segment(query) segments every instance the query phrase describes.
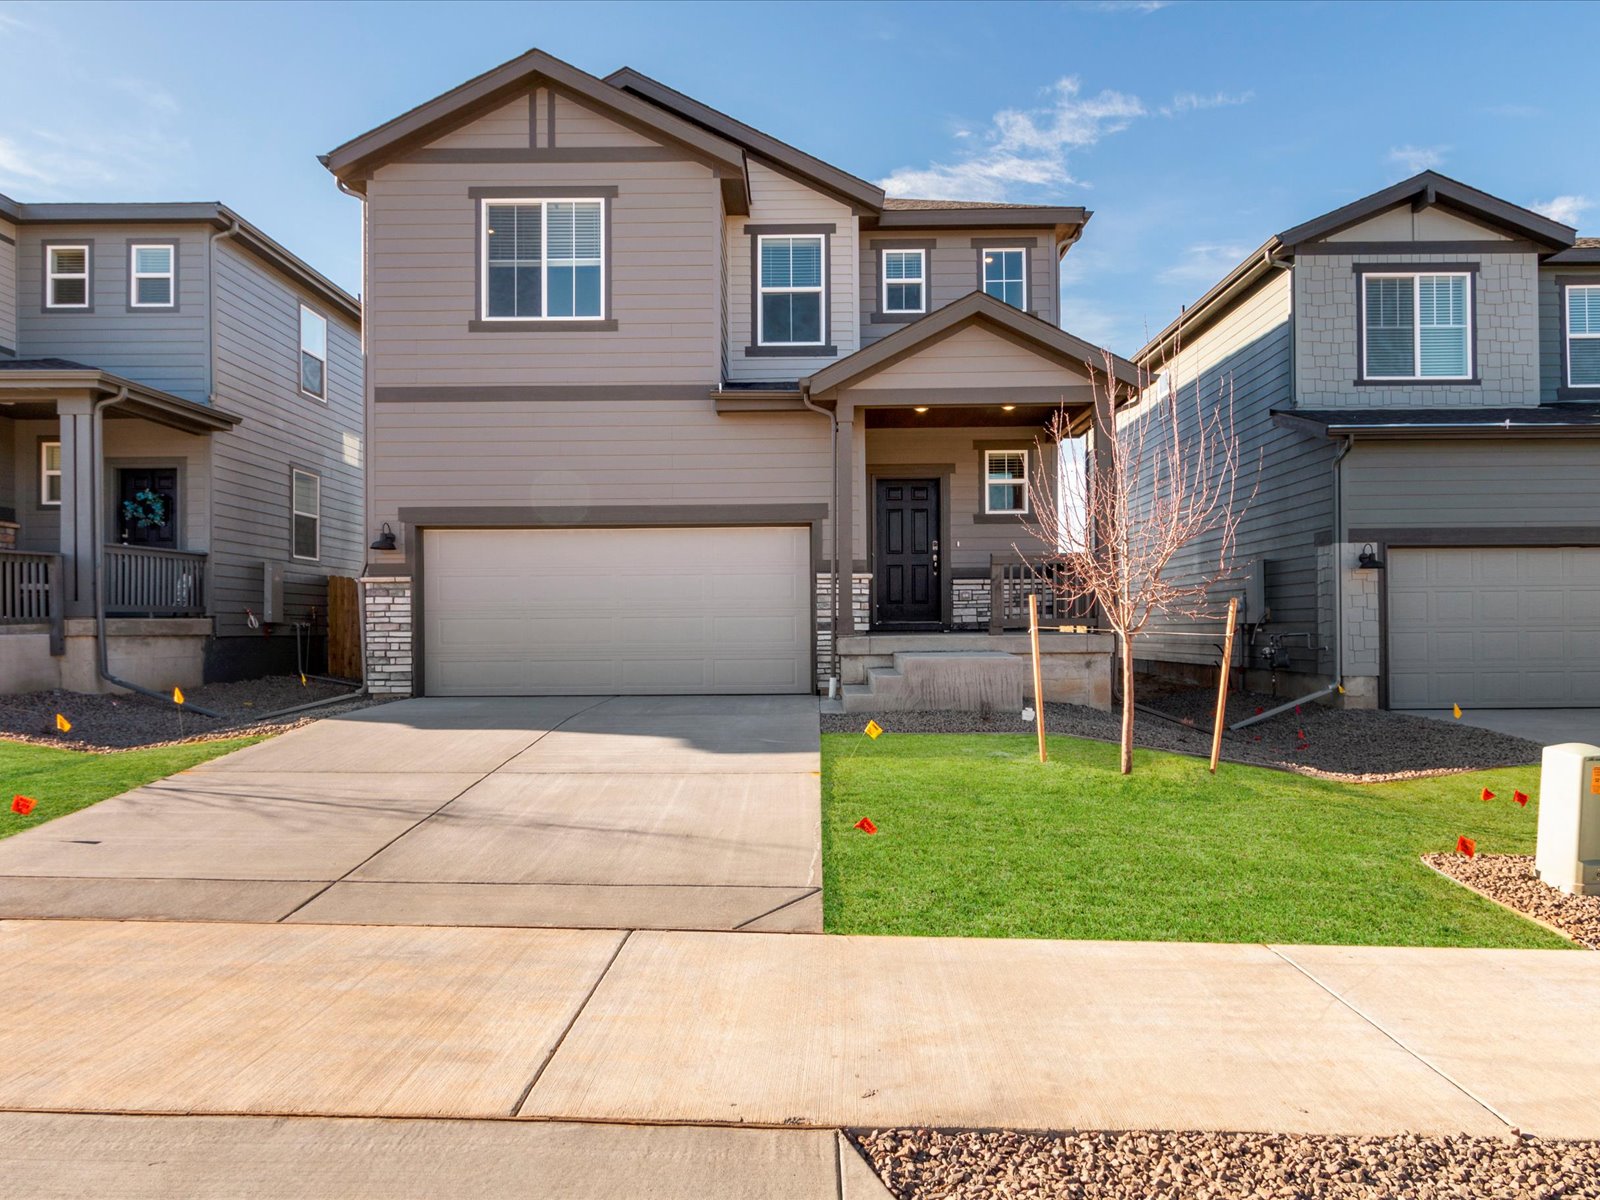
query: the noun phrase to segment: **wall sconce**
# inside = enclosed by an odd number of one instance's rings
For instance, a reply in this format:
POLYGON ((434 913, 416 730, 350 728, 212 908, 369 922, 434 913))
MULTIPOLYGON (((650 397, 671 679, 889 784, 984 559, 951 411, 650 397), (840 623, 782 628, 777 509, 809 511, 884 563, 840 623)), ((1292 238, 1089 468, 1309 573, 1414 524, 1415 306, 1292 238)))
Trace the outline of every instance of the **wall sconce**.
POLYGON ((381 531, 375 540, 371 543, 369 548, 373 550, 391 551, 396 549, 396 536, 388 522, 383 522, 381 531))
POLYGON ((1384 564, 1377 556, 1374 551, 1373 543, 1367 543, 1359 555, 1356 569, 1365 570, 1380 570, 1384 568, 1384 564))

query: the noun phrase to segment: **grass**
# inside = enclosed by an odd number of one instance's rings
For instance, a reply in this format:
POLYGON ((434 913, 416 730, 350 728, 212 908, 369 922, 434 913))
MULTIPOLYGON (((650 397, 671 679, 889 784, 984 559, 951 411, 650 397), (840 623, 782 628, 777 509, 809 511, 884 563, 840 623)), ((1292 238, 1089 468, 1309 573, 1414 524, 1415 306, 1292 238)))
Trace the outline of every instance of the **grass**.
POLYGON ((1451 851, 1464 833, 1485 853, 1532 853, 1535 844, 1536 802, 1522 809, 1509 800, 1514 787, 1536 796, 1538 767, 1499 769, 1436 779, 1368 785, 1340 784, 1225 762, 1213 778, 1201 760, 1149 751, 1137 751, 1133 776, 1117 775, 1117 747, 1062 737, 1050 739, 1050 763, 1039 765, 1033 737, 1004 735, 887 735, 873 742, 856 733, 824 736, 823 824, 825 927, 830 933, 1488 947, 1567 947, 1570 943, 1440 877, 1417 861, 1424 852, 1451 851), (864 815, 880 828, 874 837, 851 828, 864 815), (1490 804, 1478 799, 1485 786, 1502 797, 1490 804))
POLYGON ((0 740, 0 829, 0 838, 9 836, 263 739, 248 737, 161 747, 110 752, 85 752, 0 740), (38 801, 30 816, 21 816, 11 811, 12 796, 24 794, 38 801))

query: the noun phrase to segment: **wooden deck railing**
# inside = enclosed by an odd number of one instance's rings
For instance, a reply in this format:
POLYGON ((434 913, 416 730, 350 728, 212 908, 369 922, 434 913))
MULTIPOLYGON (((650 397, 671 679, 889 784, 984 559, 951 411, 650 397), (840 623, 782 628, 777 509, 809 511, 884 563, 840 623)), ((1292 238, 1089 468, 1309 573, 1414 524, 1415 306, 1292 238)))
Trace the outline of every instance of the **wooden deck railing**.
POLYGON ((8 551, 0 551, 0 625, 46 624, 50 626, 52 655, 64 654, 63 607, 61 557, 56 554, 8 551))
POLYGON ((117 545, 103 549, 105 609, 108 615, 158 617, 203 616, 205 612, 204 582, 206 558, 205 554, 154 548, 117 545))
POLYGON ((1039 597, 1040 626, 1082 625, 1093 627, 1096 623, 1094 604, 1089 600, 1080 598, 1069 602, 1062 598, 1053 582, 1066 567, 1060 562, 1028 559, 1013 554, 991 556, 989 633, 993 634, 1028 629, 1028 595, 1035 592, 1039 597))

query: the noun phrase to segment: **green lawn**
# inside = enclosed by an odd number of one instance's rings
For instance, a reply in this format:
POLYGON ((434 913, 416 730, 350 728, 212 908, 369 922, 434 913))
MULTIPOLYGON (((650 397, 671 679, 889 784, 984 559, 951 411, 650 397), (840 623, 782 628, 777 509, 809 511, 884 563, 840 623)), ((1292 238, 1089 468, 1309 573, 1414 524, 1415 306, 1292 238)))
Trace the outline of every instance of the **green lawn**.
POLYGON ((1436 779, 1361 786, 1322 782, 1282 772, 1224 763, 1213 778, 1201 760, 1140 750, 1132 777, 1118 776, 1116 746, 1052 737, 1049 764, 1038 764, 1033 737, 1002 735, 887 735, 874 742, 858 734, 824 736, 823 826, 825 927, 831 933, 865 934, 1562 948, 1570 943, 1434 874, 1417 860, 1423 852, 1453 850, 1460 833, 1475 838, 1481 853, 1532 853, 1535 844, 1536 802, 1522 810, 1509 800, 1514 787, 1536 796, 1538 767, 1511 768, 1436 779), (878 825, 875 836, 851 828, 864 815, 878 825), (1478 799, 1485 785, 1502 797, 1489 804, 1478 799))
POLYGON ((257 738, 241 738, 99 754, 0 740, 0 839, 83 808, 107 798, 261 740, 257 738), (11 811, 12 797, 19 793, 37 800, 38 804, 26 818, 11 811))

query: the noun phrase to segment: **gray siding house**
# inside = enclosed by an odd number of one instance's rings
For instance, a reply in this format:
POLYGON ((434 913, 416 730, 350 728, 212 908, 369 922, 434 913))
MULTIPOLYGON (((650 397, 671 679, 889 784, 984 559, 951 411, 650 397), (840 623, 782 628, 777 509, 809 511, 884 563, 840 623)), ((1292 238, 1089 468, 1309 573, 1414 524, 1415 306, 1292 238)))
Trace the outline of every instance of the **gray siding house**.
MULTIPOLYGON (((1600 241, 1577 238, 1573 229, 1430 171, 1272 237, 1134 357, 1184 402, 1220 403, 1230 388, 1245 468, 1260 462, 1259 492, 1240 529, 1239 552, 1251 561, 1242 662, 1257 685, 1296 695, 1322 689, 1345 704, 1417 709, 1600 705, 1600 241)), ((1141 656, 1153 671, 1194 670, 1216 661, 1210 646, 1195 639, 1154 636, 1141 656)), ((1205 547, 1179 566, 1195 570, 1205 547)))
MULTIPOLYGON (((370 524, 394 529, 398 545, 367 561, 368 679, 377 690, 424 694, 804 692, 842 679, 847 699, 869 694, 900 648, 1012 648, 1020 622, 1027 499, 1045 422, 1063 406, 1085 430, 1094 422, 1090 371, 1105 368, 1100 352, 1059 328, 1058 264, 1092 215, 1080 208, 903 200, 629 69, 601 79, 533 50, 333 150, 322 161, 364 204, 370 524)), ((1064 697, 1106 703, 1104 639, 1064 633, 1052 639, 1051 689, 1064 697)))
POLYGON ((0 197, 0 572, 0 691, 109 689, 98 664, 98 623, 105 620, 109 674, 158 689, 296 668, 296 635, 321 658, 329 575, 359 575, 368 539, 362 519, 363 373, 359 303, 232 211, 220 204, 31 204, 0 197))

